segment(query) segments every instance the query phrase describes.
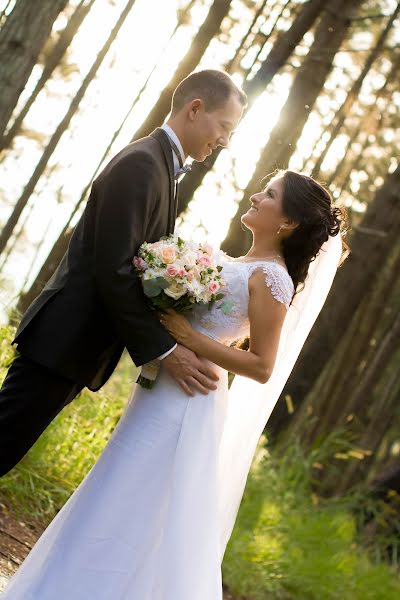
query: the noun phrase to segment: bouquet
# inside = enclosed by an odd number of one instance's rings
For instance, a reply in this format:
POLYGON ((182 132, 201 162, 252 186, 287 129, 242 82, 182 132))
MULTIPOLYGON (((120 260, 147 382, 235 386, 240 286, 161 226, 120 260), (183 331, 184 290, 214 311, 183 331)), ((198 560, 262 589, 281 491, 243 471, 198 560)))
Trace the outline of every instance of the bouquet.
MULTIPOLYGON (((138 255, 134 257, 133 263, 138 272, 142 282, 144 293, 148 299, 151 307, 159 311, 171 308, 179 312, 190 310, 196 304, 208 305, 209 310, 214 303, 225 295, 219 291, 225 286, 225 282, 221 276, 222 266, 216 264, 213 255, 213 248, 207 243, 199 243, 184 240, 177 235, 173 234, 162 238, 154 243, 144 243, 140 246, 138 255)), ((159 361, 155 360, 143 366, 137 382, 145 388, 153 388, 159 369, 159 361)))

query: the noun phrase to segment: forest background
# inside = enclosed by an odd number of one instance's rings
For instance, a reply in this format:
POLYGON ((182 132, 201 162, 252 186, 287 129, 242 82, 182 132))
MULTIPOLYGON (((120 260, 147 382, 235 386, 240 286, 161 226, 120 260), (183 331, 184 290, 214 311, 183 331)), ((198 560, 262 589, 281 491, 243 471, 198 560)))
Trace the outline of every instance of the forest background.
MULTIPOLYGON (((313 599, 398 598, 400 594, 399 568, 400 414, 400 254, 399 77, 400 55, 399 2, 391 0, 0 0, 0 225, 0 272, 1 368, 3 377, 12 358, 10 341, 16 320, 47 281, 66 249, 73 228, 82 213, 93 178, 119 149, 163 123, 169 112, 172 90, 182 78, 200 67, 227 70, 248 95, 249 107, 229 146, 193 167, 180 184, 178 225, 184 236, 207 240, 235 256, 245 253, 250 239, 240 230, 240 216, 246 211, 250 195, 260 189, 261 179, 277 167, 303 170, 328 186, 336 203, 348 209, 350 257, 340 269, 328 299, 260 441, 237 523, 223 564, 225 588, 237 598, 313 599)), ((98 456, 122 412, 137 372, 126 356, 109 383, 96 395, 85 392, 59 417, 18 467, 0 482, 0 500, 5 511, 45 523, 57 512, 98 456)), ((18 556, 2 551, 0 547, 11 571, 19 561, 18 556)))

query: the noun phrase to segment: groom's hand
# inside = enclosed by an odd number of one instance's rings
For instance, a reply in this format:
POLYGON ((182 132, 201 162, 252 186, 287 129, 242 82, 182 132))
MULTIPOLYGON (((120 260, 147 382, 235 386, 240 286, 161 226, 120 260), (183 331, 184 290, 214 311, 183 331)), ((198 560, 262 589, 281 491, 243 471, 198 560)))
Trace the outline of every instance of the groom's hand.
POLYGON ((183 346, 178 344, 175 350, 162 360, 163 365, 180 386, 189 396, 193 396, 196 391, 204 394, 208 394, 209 390, 215 390, 217 386, 215 382, 219 379, 207 362, 197 357, 195 353, 183 346))

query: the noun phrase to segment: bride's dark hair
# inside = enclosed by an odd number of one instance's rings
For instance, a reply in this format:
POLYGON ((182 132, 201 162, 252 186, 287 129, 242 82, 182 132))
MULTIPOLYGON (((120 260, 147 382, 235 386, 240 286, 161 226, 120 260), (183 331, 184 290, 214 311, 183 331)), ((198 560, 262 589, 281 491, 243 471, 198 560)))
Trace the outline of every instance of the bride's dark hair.
MULTIPOLYGON (((316 257, 323 244, 327 241, 329 236, 344 235, 346 231, 346 211, 342 208, 334 206, 332 198, 329 191, 311 177, 291 170, 284 170, 273 174, 273 177, 283 177, 283 187, 282 210, 284 215, 298 224, 289 237, 283 239, 281 246, 287 269, 293 281, 294 287, 297 294, 303 288, 301 284, 305 282, 310 264, 316 257)), ((342 240, 343 249, 341 263, 349 253, 348 245, 342 240)))

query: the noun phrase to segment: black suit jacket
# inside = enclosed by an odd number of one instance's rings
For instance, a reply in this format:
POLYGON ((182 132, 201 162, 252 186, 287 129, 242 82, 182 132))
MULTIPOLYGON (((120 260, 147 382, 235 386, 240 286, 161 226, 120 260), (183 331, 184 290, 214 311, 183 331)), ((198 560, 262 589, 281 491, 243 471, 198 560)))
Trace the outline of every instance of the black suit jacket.
POLYGON ((95 180, 84 212, 73 232, 68 249, 55 272, 39 295, 28 308, 22 319, 13 342, 18 344, 18 350, 37 362, 93 390, 99 389, 112 373, 125 346, 136 365, 142 365, 171 349, 175 341, 161 325, 146 303, 141 284, 131 260, 144 241, 153 242, 173 231, 176 215, 176 201, 174 197, 173 157, 167 134, 161 129, 156 129, 151 135, 128 145, 115 156, 95 180))

